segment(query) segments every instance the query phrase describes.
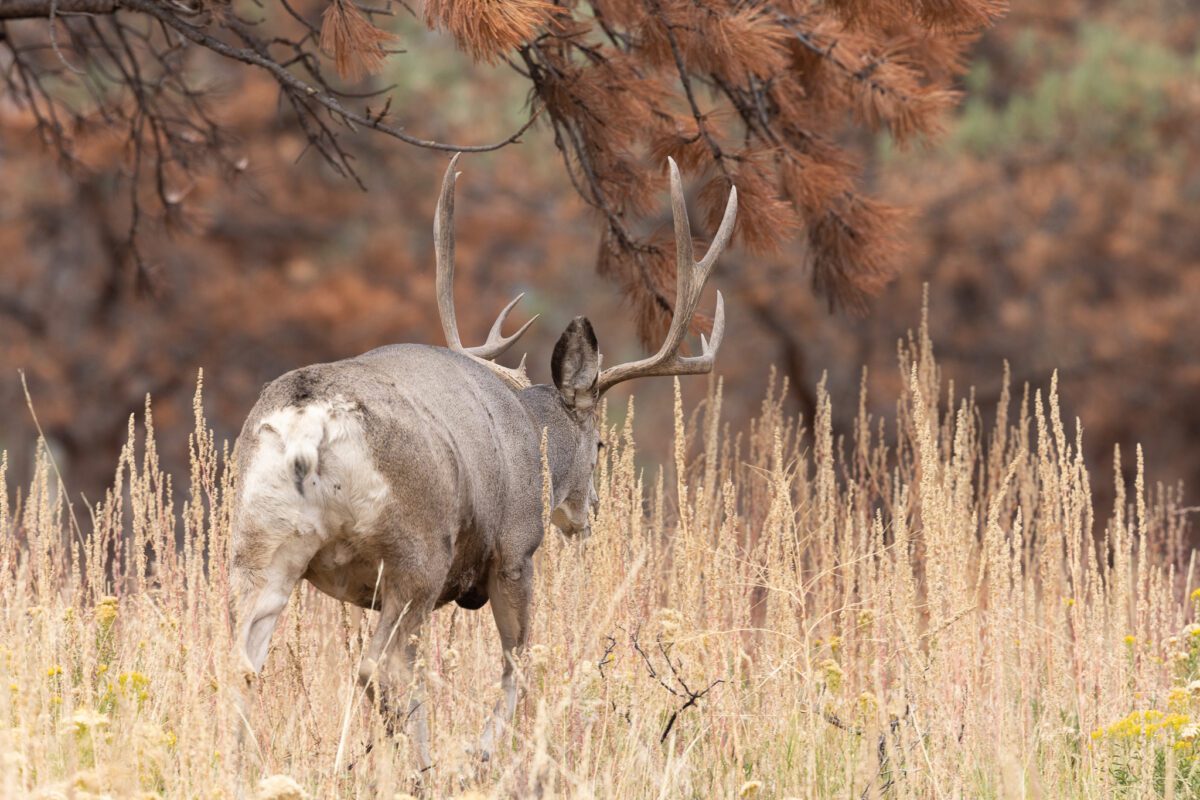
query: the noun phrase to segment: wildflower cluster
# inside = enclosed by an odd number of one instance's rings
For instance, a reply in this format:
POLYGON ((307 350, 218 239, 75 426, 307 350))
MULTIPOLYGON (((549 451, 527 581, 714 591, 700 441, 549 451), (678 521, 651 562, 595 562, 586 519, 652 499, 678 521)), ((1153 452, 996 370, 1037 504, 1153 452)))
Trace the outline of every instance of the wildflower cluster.
POLYGON ((139 671, 121 672, 115 681, 109 680, 99 703, 101 709, 105 711, 112 711, 120 702, 131 702, 138 708, 149 698, 150 678, 139 671))
POLYGON ((840 688, 845 676, 842 668, 835 659, 830 658, 824 660, 819 664, 824 684, 831 692, 837 692, 840 688))
MULTIPOLYGON (((1091 738, 1094 746, 1102 747, 1110 760, 1109 771, 1119 785, 1130 785, 1149 768, 1158 780, 1165 780, 1166 752, 1174 750, 1177 783, 1188 788, 1200 788, 1200 690, 1200 625, 1193 623, 1184 627, 1180 634, 1166 639, 1165 661, 1174 669, 1176 684, 1167 691, 1165 698, 1166 711, 1153 708, 1133 711, 1108 725, 1092 731, 1091 738)), ((1137 644, 1133 636, 1125 636, 1124 643, 1131 651, 1137 644)), ((1200 589, 1191 594, 1191 601, 1200 609, 1200 589)))
POLYGON ((94 612, 96 621, 101 631, 106 632, 110 629, 118 616, 118 603, 117 598, 110 596, 105 596, 96 606, 94 612))
MULTIPOLYGON (((1184 686, 1200 680, 1200 624, 1192 623, 1185 626, 1178 636, 1172 636, 1167 639, 1165 658, 1173 666, 1178 682, 1184 686)), ((1195 603, 1198 590, 1191 595, 1195 603)))
POLYGON ((1173 743, 1184 741, 1180 736, 1185 726, 1191 729, 1195 727, 1188 715, 1176 712, 1166 712, 1152 709, 1132 712, 1125 717, 1105 727, 1093 731, 1090 737, 1094 740, 1108 739, 1113 740, 1156 739, 1173 743))

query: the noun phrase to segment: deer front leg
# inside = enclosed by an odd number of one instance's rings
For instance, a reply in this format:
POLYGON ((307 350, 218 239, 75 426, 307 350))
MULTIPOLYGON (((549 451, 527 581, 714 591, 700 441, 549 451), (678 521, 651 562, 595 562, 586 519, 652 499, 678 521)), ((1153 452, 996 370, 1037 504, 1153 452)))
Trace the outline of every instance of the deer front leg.
POLYGON ((481 760, 488 761, 501 735, 514 716, 517 697, 514 662, 524 649, 528 635, 533 573, 532 560, 526 557, 518 566, 495 570, 489 580, 489 597, 502 646, 502 675, 501 684, 503 695, 497 702, 481 737, 478 752, 481 760))

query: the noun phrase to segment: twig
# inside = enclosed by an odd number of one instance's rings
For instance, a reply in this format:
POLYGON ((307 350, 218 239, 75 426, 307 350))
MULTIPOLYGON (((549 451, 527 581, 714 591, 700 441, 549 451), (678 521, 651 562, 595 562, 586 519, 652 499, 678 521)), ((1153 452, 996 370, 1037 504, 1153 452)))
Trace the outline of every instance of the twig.
POLYGON ((685 701, 679 708, 674 710, 669 718, 660 738, 660 743, 664 743, 681 713, 695 705, 715 687, 725 681, 721 679, 714 680, 703 690, 693 691, 687 684, 679 672, 682 665, 677 665, 670 657, 671 646, 664 644, 660 636, 655 636, 658 648, 671 673, 671 678, 678 684, 680 691, 671 686, 655 668, 650 656, 642 649, 636 629, 630 636, 632 645, 643 660, 649 675, 672 695, 685 701))
POLYGON ((606 647, 604 653, 597 663, 597 668, 602 678, 606 677, 604 673, 604 667, 612 662, 612 654, 616 648, 617 640, 612 635, 606 635, 606 647))
POLYGON ((84 71, 68 62, 59 47, 56 34, 57 30, 56 20, 57 8, 60 0, 51 0, 49 14, 49 39, 55 54, 63 65, 70 71, 78 75, 83 75, 84 71))

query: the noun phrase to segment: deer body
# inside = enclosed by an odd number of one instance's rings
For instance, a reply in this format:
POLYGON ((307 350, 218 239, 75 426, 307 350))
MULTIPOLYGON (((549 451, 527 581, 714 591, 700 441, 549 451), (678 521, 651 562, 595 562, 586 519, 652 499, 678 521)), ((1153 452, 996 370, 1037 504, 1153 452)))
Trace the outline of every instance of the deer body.
MULTIPOLYGON (((710 372, 723 330, 723 304, 719 292, 711 345, 702 338, 703 354, 684 358, 678 353, 709 270, 731 233, 737 200, 734 191, 709 254, 695 263, 678 171, 670 162, 678 260, 677 308, 666 340, 656 356, 602 370, 596 338, 589 321, 577 316, 560 337, 551 360, 554 385, 531 386, 523 371, 492 363, 530 326, 504 338, 500 330, 515 300, 501 312, 484 346, 464 348, 459 340, 452 298, 453 257, 452 218, 455 156, 444 180, 435 218, 438 306, 448 346, 391 345, 351 359, 293 370, 267 385, 246 421, 237 444, 238 478, 233 515, 231 580, 236 617, 235 654, 248 687, 264 667, 271 635, 295 585, 305 579, 334 598, 380 611, 379 622, 359 669, 359 681, 380 705, 390 729, 408 724, 421 769, 429 768, 427 709, 413 691, 406 711, 398 702, 411 686, 419 631, 434 609, 453 600, 472 610, 490 604, 502 645, 502 693, 480 740, 479 755, 487 760, 516 707, 513 661, 527 641, 533 577, 532 557, 543 538, 543 484, 546 470, 550 478, 552 522, 567 535, 588 535, 596 496, 592 478, 599 450, 598 399, 612 385, 636 377, 710 372)), ((249 728, 245 690, 236 695, 246 733, 249 728)))
POLYGON ((561 474, 582 433, 566 414, 552 414, 551 387, 540 386, 514 392, 489 370, 448 349, 421 345, 394 345, 343 361, 296 369, 268 385, 246 421, 239 442, 239 473, 243 476, 234 547, 235 564, 263 570, 281 548, 313 553, 302 576, 329 595, 370 609, 378 606, 379 565, 396 559, 422 571, 438 570, 436 606, 468 596, 467 603, 485 598, 488 570, 523 563, 542 542, 542 475, 540 440, 543 427, 561 474))

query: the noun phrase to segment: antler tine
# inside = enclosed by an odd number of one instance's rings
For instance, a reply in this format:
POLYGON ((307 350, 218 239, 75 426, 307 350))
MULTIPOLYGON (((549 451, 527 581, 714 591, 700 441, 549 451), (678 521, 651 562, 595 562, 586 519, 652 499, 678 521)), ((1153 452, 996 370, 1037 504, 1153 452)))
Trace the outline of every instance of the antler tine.
POLYGON ((458 330, 453 295, 453 282, 455 267, 455 248, 453 224, 455 184, 458 174, 455 170, 461 153, 456 153, 451 159, 444 176, 434 218, 434 229, 436 272, 435 283, 439 315, 448 348, 454 350, 463 350, 458 330))
POLYGON ((464 354, 496 373, 504 381, 515 388, 529 387, 530 383, 524 369, 524 362, 515 370, 491 362, 510 348, 528 329, 537 317, 533 317, 507 338, 502 335, 502 327, 512 309, 523 296, 519 295, 502 309, 491 329, 485 344, 471 348, 464 348, 458 330, 453 296, 454 260, 454 245, 453 222, 455 182, 458 174, 455 170, 461 153, 456 153, 451 159, 444 176, 434 218, 436 273, 435 281, 438 311, 448 349, 464 354))
POLYGON ((509 313, 523 297, 525 293, 521 293, 506 305, 497 317, 490 330, 485 344, 465 349, 469 353, 490 360, 498 357, 508 350, 528 329, 540 315, 535 315, 526 322, 514 333, 506 337, 502 335, 502 328, 507 319, 509 313))
POLYGON ((675 307, 666 338, 656 354, 647 358, 603 370, 598 381, 598 391, 602 393, 618 383, 634 378, 667 375, 700 374, 710 372, 724 333, 724 305, 722 295, 718 292, 711 342, 702 337, 702 354, 685 358, 678 354, 692 320, 706 281, 718 257, 732 236, 737 208, 737 189, 732 186, 722 221, 707 252, 700 262, 694 262, 693 242, 679 170, 674 160, 668 157, 676 247, 677 290, 675 307))
POLYGON ((676 251, 677 277, 678 294, 680 298, 688 296, 684 293, 689 289, 695 268, 693 245, 693 237, 679 170, 674 159, 668 156, 669 178, 676 251))
POLYGON ((722 293, 718 289, 715 314, 711 334, 711 339, 707 339, 701 333, 702 355, 696 359, 707 358, 710 362, 709 369, 711 369, 711 362, 714 358, 722 343, 725 325, 724 304, 722 293))

